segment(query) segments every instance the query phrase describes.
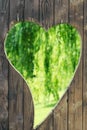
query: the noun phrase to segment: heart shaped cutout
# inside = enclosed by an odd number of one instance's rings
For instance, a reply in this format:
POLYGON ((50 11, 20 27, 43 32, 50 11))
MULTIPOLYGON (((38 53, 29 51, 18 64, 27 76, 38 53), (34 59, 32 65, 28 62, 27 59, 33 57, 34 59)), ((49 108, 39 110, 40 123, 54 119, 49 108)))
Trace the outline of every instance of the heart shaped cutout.
POLYGON ((33 22, 21 22, 16 24, 15 24, 10 30, 7 35, 5 42, 5 46, 6 52, 7 57, 11 63, 23 76, 29 85, 31 92, 33 96, 35 107, 35 126, 42 121, 57 103, 64 93, 66 89, 73 77, 75 71, 79 62, 81 51, 81 38, 77 30, 70 25, 68 24, 62 24, 52 27, 47 31, 38 24, 37 24, 33 22), (40 112, 41 116, 40 118, 39 114, 40 112))

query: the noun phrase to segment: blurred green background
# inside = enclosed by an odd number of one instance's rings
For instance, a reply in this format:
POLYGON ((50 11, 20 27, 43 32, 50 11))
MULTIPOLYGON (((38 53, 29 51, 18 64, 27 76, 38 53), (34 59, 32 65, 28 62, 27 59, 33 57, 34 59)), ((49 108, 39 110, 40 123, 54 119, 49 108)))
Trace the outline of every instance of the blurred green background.
POLYGON ((75 71, 79 61, 81 49, 81 39, 79 34, 77 30, 70 25, 66 24, 62 24, 52 27, 47 31, 43 28, 37 24, 33 22, 20 22, 13 26, 8 33, 5 41, 5 45, 6 53, 8 58, 18 71, 22 74, 26 81, 29 86, 33 96, 34 101, 35 113, 35 121, 34 126, 35 126, 41 122, 47 115, 59 100, 68 86, 73 77, 75 71))

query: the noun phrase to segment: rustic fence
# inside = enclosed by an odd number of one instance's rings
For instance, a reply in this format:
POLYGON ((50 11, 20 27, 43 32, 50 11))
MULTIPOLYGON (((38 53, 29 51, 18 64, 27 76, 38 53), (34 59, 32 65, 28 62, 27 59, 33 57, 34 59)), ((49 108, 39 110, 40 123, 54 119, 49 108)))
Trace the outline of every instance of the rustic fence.
POLYGON ((28 20, 32 21, 32 19, 36 19, 43 27, 48 28, 56 24, 61 23, 68 23, 76 27, 80 34, 82 39, 82 54, 80 62, 75 74, 75 75, 69 87, 59 103, 43 123, 35 128, 35 130, 87 130, 87 49, 87 15, 87 0, 0 0, 0 130, 34 130, 33 126, 34 114, 34 107, 31 94, 25 82, 22 77, 18 74, 12 66, 11 66, 6 58, 4 51, 4 41, 6 34, 10 27, 13 23, 21 21, 28 20))

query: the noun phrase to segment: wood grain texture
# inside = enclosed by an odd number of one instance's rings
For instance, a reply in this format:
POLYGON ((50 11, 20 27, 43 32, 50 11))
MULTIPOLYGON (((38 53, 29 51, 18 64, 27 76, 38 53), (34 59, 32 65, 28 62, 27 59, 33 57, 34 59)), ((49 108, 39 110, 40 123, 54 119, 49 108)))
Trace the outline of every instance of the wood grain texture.
MULTIPOLYGON (((5 56, 3 55, 4 56, 0 56, 0 130, 8 130, 8 62, 6 60, 5 56)), ((0 45, 3 44, 0 38, 0 45)))
POLYGON ((81 71, 81 67, 80 69, 81 66, 79 66, 78 70, 77 70, 73 80, 72 81, 70 85, 70 87, 68 91, 68 129, 71 130, 75 129, 76 130, 82 130, 82 82, 81 84, 82 80, 80 79, 80 75, 78 74, 81 74, 82 77, 82 75, 83 74, 79 73, 81 71))
MULTIPOLYGON (((9 130, 32 130, 33 126, 34 117, 33 113, 34 115, 34 110, 32 98, 30 91, 26 83, 21 75, 10 65, 9 66, 9 130)), ((9 24, 10 22, 9 27, 13 25, 11 24, 15 24, 13 23, 24 21, 24 13, 25 1, 23 0, 10 0, 10 9, 9 24)))
POLYGON ((22 21, 24 20, 24 8, 25 4, 24 6, 24 0, 10 0, 10 10, 9 23, 10 23, 14 22, 12 23, 22 21))
MULTIPOLYGON (((9 84, 8 82, 9 88, 9 130, 23 130, 24 128, 24 91, 23 80, 21 76, 17 73, 11 65, 9 65, 9 84)), ((14 0, 16 1, 10 0, 10 9, 9 24, 10 25, 10 23, 15 21, 16 23, 16 21, 19 22, 21 20, 23 20, 23 6, 22 8, 23 3, 22 2, 24 1, 18 0, 14 0)), ((10 28, 10 26, 8 27, 10 28)))
POLYGON ((40 0, 39 3, 39 12, 40 10, 39 15, 39 20, 42 26, 46 28, 44 29, 47 29, 53 25, 53 0, 40 0))
POLYGON ((15 70, 14 69, 10 64, 9 67, 9 130, 32 130, 33 126, 34 117, 33 114, 34 113, 33 111, 34 107, 33 109, 33 103, 32 99, 31 94, 28 87, 26 83, 19 73, 15 70))
POLYGON ((9 130, 14 130, 12 129, 17 130, 23 130, 23 110, 24 112, 23 107, 24 109, 23 104, 24 106, 23 97, 23 92, 24 94, 23 87, 23 80, 19 74, 15 71, 11 65, 9 65, 9 85, 8 83, 9 87, 9 130))
MULTIPOLYGON (((71 130, 75 129, 76 130, 82 130, 82 81, 83 83, 82 78, 82 59, 79 64, 79 66, 77 70, 73 79, 71 87, 69 89, 69 101, 68 108, 69 106, 68 119, 69 119, 68 122, 68 129, 71 130)), ((79 32, 81 36, 82 42, 83 42, 83 1, 81 0, 76 1, 72 0, 71 2, 70 0, 69 9, 69 23, 78 29, 79 32)), ((83 43, 81 44, 83 45, 83 43)))
POLYGON ((0 130, 83 130, 87 130, 87 12, 87 0, 33 0, 0 0, 0 130), (14 23, 26 20, 32 21, 34 18, 36 22, 37 20, 41 25, 47 29, 52 26, 59 23, 68 23, 72 25, 77 28, 81 36, 82 40, 82 53, 81 60, 79 64, 78 68, 70 85, 66 92, 55 108, 52 111, 48 117, 38 126, 34 129, 33 129, 34 113, 34 107, 31 93, 26 83, 23 78, 8 62, 5 56, 4 49, 4 41, 6 34, 8 30, 14 23))
POLYGON ((67 130, 67 92, 62 98, 55 108, 54 109, 54 129, 57 130, 67 130))
POLYGON ((84 0, 84 39, 83 52, 83 130, 86 130, 87 128, 87 12, 86 14, 87 10, 87 0, 84 0))
POLYGON ((8 29, 8 25, 9 9, 9 1, 7 0, 1 0, 0 3, 0 130, 8 130, 8 63, 5 56, 4 49, 4 38, 6 34, 6 32, 8 29))
MULTIPOLYGON (((9 15, 9 0, 0 0, 0 38, 3 39, 3 43, 4 42, 4 39, 7 31, 8 31, 9 15)), ((4 45, 5 44, 3 44, 3 45, 4 45)))
POLYGON ((55 14, 54 12, 55 18, 54 17, 55 20, 55 24, 62 23, 68 23, 68 11, 69 1, 67 0, 55 0, 55 8, 54 6, 55 10, 55 14))
POLYGON ((25 81, 24 82, 24 130, 32 130, 34 125, 34 106, 31 94, 27 85, 25 81))
POLYGON ((26 0, 25 3, 25 9, 24 13, 25 15, 25 19, 27 19, 27 20, 31 18, 31 20, 34 16, 34 0, 28 0, 30 1, 26 0))

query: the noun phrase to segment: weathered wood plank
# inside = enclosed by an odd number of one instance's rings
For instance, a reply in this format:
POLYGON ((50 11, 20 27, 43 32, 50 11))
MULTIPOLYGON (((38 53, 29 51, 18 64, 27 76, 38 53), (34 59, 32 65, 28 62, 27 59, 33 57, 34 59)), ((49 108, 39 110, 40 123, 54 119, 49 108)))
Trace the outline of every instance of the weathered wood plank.
MULTIPOLYGON (((23 80, 21 76, 16 72, 14 68, 11 67, 11 65, 9 65, 9 130, 23 130, 24 128, 24 105, 23 107, 24 103, 24 93, 23 80)), ((15 21, 19 22, 21 20, 22 22, 23 18, 23 7, 24 3, 23 2, 25 1, 21 0, 23 1, 19 0, 10 0, 10 9, 9 24, 13 22, 17 22, 15 21)))
POLYGON ((20 75, 21 74, 18 74, 14 68, 10 65, 9 68, 9 130, 32 130, 33 126, 34 117, 33 115, 34 111, 32 99, 31 94, 29 91, 29 89, 26 83, 20 75))
MULTIPOLYGON (((31 17, 31 21, 34 16, 34 0, 26 0, 25 2, 25 6, 24 15, 26 20, 30 20, 31 17)), ((38 2, 38 1, 37 0, 37 2, 38 2)))
POLYGON ((39 8, 39 12, 40 10, 39 15, 39 20, 42 26, 46 28, 47 29, 53 25, 53 7, 54 3, 53 5, 53 0, 40 0, 39 3, 40 1, 39 8))
POLYGON ((55 0, 55 8, 54 6, 55 10, 55 14, 54 12, 55 18, 55 24, 62 23, 67 23, 68 21, 68 0, 55 0))
POLYGON ((25 12, 24 10, 25 14, 24 12, 25 16, 25 20, 29 20, 30 21, 34 20, 35 22, 35 20, 39 22, 39 23, 43 25, 43 27, 48 28, 53 25, 53 0, 34 0, 30 1, 26 0, 25 3, 25 12))
POLYGON ((6 33, 8 30, 9 14, 9 0, 0 0, 0 37, 4 39, 2 40, 4 40, 6 33))
POLYGON ((78 70, 77 70, 73 80, 72 80, 69 90, 68 95, 69 93, 68 98, 68 129, 70 130, 74 130, 72 129, 77 130, 82 130, 82 83, 81 85, 82 80, 80 79, 83 77, 79 77, 83 75, 82 74, 78 72, 82 71, 81 70, 81 66, 79 66, 78 70), (82 75, 79 75, 80 74, 82 75))
POLYGON ((24 19, 24 0, 10 0, 10 10, 9 23, 12 24, 15 22, 23 21, 24 19))
POLYGON ((33 17, 35 20, 39 22, 40 9, 39 7, 41 6, 39 6, 40 2, 39 0, 34 0, 34 12, 33 17))
MULTIPOLYGON (((25 82, 23 78, 10 64, 9 67, 9 130, 32 130, 34 117, 33 115, 34 111, 32 98, 28 87, 25 82)), ((19 22, 24 21, 24 2, 26 1, 22 0, 10 0, 10 21, 11 27, 14 22, 19 22)))
POLYGON ((34 106, 31 94, 27 85, 25 81, 24 82, 24 130, 32 130, 34 125, 34 106))
POLYGON ((75 27, 76 27, 80 34, 83 40, 83 1, 85 0, 81 0, 75 1, 76 0, 71 0, 69 6, 69 18, 68 19, 70 20, 68 20, 71 25, 75 27))
POLYGON ((23 99, 23 93, 24 95, 23 88, 23 79, 21 77, 10 64, 9 66, 9 85, 8 83, 9 87, 9 130, 23 130, 23 113, 24 109, 23 104, 24 106, 23 102, 24 104, 23 99))
POLYGON ((82 130, 82 61, 81 61, 78 68, 77 73, 75 75, 75 129, 78 130, 82 130))
POLYGON ((83 130, 86 130, 87 128, 87 0, 84 0, 84 39, 83 52, 83 58, 82 56, 83 60, 83 130))
POLYGON ((25 20, 33 21, 31 20, 34 19, 34 21, 37 21, 39 16, 39 0, 31 0, 33 1, 29 0, 26 0, 25 3, 25 11, 24 12, 25 20))
MULTIPOLYGON (((68 109, 69 109, 68 118, 69 119, 68 122, 68 129, 71 130, 82 130, 82 60, 81 60, 78 67, 73 80, 72 83, 71 87, 69 89, 69 98, 68 96, 69 100, 68 109)), ((82 42, 83 40, 83 1, 81 0, 77 0, 79 1, 72 0, 71 2, 70 0, 69 11, 69 23, 78 29, 78 30, 82 37, 82 42)))
POLYGON ((59 102, 57 106, 55 107, 54 112, 54 129, 57 130, 67 130, 67 91, 66 93, 59 102))
POLYGON ((8 25, 9 11, 9 0, 0 0, 0 130, 8 130, 8 61, 6 59, 4 51, 4 40, 6 33, 8 29, 8 25))
POLYGON ((32 20, 37 21, 40 23, 44 26, 47 19, 49 22, 49 23, 51 23, 50 26, 52 26, 52 23, 50 22, 53 22, 53 1, 51 0, 31 0, 33 1, 29 0, 26 0, 25 3, 25 8, 24 15, 25 13, 24 17, 25 15, 25 20, 34 21, 32 20), (47 18, 49 17, 52 19, 47 18))
POLYGON ((68 91, 68 97, 69 95, 68 100, 68 115, 67 113, 68 119, 68 130, 75 130, 75 98, 74 100, 75 94, 75 80, 73 79, 70 85, 70 87, 68 91))
MULTIPOLYGON (((4 130, 2 129, 7 130, 8 130, 8 63, 4 55, 2 56, 0 56, 0 130, 4 130)), ((1 41, 1 39, 0 38, 0 45, 4 43, 1 43, 5 41, 1 41)))
MULTIPOLYGON (((13 67, 9 64, 9 71, 8 68, 8 61, 6 60, 3 48, 4 48, 3 44, 5 35, 8 28, 9 23, 22 21, 25 19, 29 19, 29 16, 30 17, 37 20, 47 29, 54 24, 61 23, 65 23, 69 22, 69 23, 77 28, 80 33, 82 37, 82 42, 83 40, 83 0, 73 0, 69 1, 71 3, 69 4, 68 4, 68 0, 34 0, 10 0, 10 4, 9 5, 9 0, 0 0, 0 130, 8 130, 8 126, 10 130, 32 130, 33 128, 33 122, 34 118, 33 103, 31 94, 28 88, 26 83, 20 75, 15 71, 13 67), (7 99, 8 95, 8 90, 9 92, 9 127, 8 124, 8 103, 7 99), (10 14, 9 11, 9 6, 10 8, 10 14), (9 73, 9 79, 8 76, 8 71, 9 73), (9 86, 9 91, 8 88, 8 84, 9 86), (24 9, 25 6, 25 11, 24 9)), ((87 59, 87 53, 86 55, 87 49, 87 44, 86 46, 87 38, 87 13, 86 15, 87 9, 87 0, 84 0, 84 40, 82 58, 83 58, 80 62, 80 63, 73 80, 72 81, 69 89, 60 101, 53 111, 42 124, 38 126, 35 130, 86 130, 87 128, 87 77, 87 59), (83 84, 83 91, 82 88, 82 82, 83 84), (82 103, 82 99, 83 97, 83 101, 82 103), (82 110, 82 106, 83 104, 83 108, 82 110), (83 109, 83 114, 82 112, 83 109)))

